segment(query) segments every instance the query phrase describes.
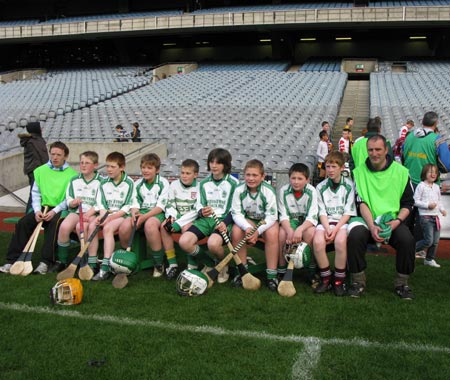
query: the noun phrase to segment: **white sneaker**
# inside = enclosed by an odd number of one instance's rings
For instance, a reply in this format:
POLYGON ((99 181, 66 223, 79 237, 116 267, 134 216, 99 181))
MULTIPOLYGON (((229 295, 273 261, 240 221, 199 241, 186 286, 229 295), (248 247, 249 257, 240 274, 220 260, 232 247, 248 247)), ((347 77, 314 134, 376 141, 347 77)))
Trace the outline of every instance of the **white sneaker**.
POLYGON ((10 273, 10 269, 12 265, 12 264, 7 263, 2 266, 0 266, 0 273, 10 273))
POLYGON ((163 265, 155 265, 154 268, 153 274, 153 278, 158 278, 162 276, 164 271, 164 269, 163 265))
POLYGON ((424 265, 427 266, 436 267, 434 268, 439 268, 441 267, 434 259, 430 260, 425 259, 424 261, 424 265))
POLYGON ((46 263, 42 262, 40 262, 38 266, 33 272, 33 274, 39 274, 43 275, 47 274, 48 269, 48 265, 46 263))
POLYGON ((217 279, 218 283, 223 283, 227 282, 229 278, 228 267, 229 266, 225 266, 219 274, 217 279))
POLYGON ((426 255, 426 252, 422 250, 420 251, 419 251, 415 253, 415 257, 418 258, 425 259, 426 255))

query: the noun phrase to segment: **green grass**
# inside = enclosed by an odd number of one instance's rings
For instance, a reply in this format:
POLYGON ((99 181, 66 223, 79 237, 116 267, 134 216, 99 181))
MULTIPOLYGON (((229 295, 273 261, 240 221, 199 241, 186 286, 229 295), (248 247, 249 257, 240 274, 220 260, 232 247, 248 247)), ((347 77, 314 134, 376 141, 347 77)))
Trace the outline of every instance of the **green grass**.
MULTIPOLYGON (((177 295, 174 282, 152 278, 148 270, 130 277, 129 285, 123 289, 114 289, 110 282, 85 282, 83 304, 70 307, 50 307, 48 292, 57 280, 55 275, 19 277, 0 274, 0 379, 13 379, 207 379, 448 379, 450 352, 449 305, 450 283, 449 279, 450 261, 441 259, 442 269, 424 267, 420 261, 410 282, 417 299, 411 302, 401 300, 393 294, 394 257, 369 255, 368 286, 367 292, 362 299, 338 298, 331 294, 316 297, 305 283, 301 273, 296 273, 295 284, 298 293, 292 298, 283 298, 268 291, 264 286, 257 292, 234 289, 228 284, 213 286, 205 296, 194 298, 184 298, 177 295)), ((10 234, 0 233, 0 244, 6 248, 10 234)), ((5 254, 3 249, 0 259, 1 264, 5 254)))

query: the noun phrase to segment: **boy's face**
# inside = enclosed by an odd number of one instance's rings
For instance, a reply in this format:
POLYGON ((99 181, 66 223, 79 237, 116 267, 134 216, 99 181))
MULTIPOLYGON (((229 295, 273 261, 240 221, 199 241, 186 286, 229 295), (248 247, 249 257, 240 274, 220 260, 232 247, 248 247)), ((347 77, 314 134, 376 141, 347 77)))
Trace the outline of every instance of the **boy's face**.
POLYGON ((344 139, 349 139, 349 132, 346 130, 342 132, 342 135, 344 139))
POLYGON ((224 175, 224 164, 219 163, 217 160, 213 160, 209 162, 209 165, 211 173, 215 179, 221 179, 224 175))
POLYGON ((66 157, 63 149, 58 148, 54 147, 55 148, 52 148, 50 152, 50 156, 51 162, 54 167, 59 168, 63 166, 67 157, 66 157))
POLYGON ((195 168, 182 166, 181 168, 180 177, 181 182, 186 186, 191 186, 194 181, 196 177, 197 179, 198 173, 194 171, 194 169, 195 168))
POLYGON ((324 134, 322 137, 322 141, 328 141, 328 134, 324 134))
POLYGON ((158 173, 159 173, 159 169, 156 169, 156 167, 152 165, 147 164, 143 164, 141 167, 141 172, 143 177, 146 181, 152 183, 155 178, 158 173))
POLYGON ((247 168, 245 171, 244 175, 245 181, 247 185, 250 190, 256 190, 261 183, 264 179, 265 174, 261 172, 258 168, 247 168))
POLYGON ((80 159, 80 163, 79 164, 80 168, 80 172, 84 175, 88 175, 93 173, 97 168, 98 167, 98 163, 94 164, 92 160, 88 157, 82 155, 80 159))
POLYGON ((290 184, 295 191, 303 191, 303 190, 305 186, 309 181, 305 176, 303 173, 297 172, 293 172, 290 177, 290 184))
POLYGON ((111 161, 107 161, 106 164, 106 170, 108 177, 115 181, 119 180, 121 177, 123 169, 124 171, 124 166, 120 166, 117 162, 111 161))
POLYGON ((326 173, 329 178, 334 182, 336 182, 336 183, 340 181, 341 175, 342 170, 344 170, 344 166, 340 166, 336 163, 327 162, 326 165, 326 173))

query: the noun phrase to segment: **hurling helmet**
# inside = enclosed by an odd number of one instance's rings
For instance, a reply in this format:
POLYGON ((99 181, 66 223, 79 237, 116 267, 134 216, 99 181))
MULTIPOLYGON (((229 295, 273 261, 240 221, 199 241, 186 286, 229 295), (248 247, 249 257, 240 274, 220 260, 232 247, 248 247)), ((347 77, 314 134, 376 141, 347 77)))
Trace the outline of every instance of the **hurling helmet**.
POLYGON ((111 256, 109 265, 111 270, 114 274, 124 274, 128 275, 135 271, 138 265, 136 254, 132 252, 125 250, 117 250, 111 256))
POLYGON ((75 278, 69 278, 57 282, 53 287, 50 292, 50 297, 53 304, 66 305, 73 305, 81 303, 83 295, 83 288, 80 280, 75 278))
POLYGON ((176 286, 178 294, 184 296, 196 296, 204 294, 208 287, 208 279, 205 274, 197 270, 187 269, 181 272, 178 276, 176 286))
POLYGON ((297 244, 287 245, 285 249, 285 257, 287 261, 293 260, 295 269, 300 269, 306 267, 308 267, 311 261, 311 255, 312 257, 310 246, 304 242, 297 244))

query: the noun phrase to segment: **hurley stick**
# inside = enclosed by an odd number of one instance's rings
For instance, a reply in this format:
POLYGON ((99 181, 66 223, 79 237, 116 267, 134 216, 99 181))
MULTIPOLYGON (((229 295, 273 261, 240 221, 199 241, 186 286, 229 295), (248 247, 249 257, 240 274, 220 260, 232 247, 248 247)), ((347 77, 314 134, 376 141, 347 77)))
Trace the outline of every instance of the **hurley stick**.
MULTIPOLYGON (((237 266, 242 279, 243 288, 247 290, 258 290, 261 285, 261 281, 257 278, 249 273, 248 271, 242 263, 240 258, 237 254, 233 254, 233 258, 237 266)), ((234 249, 232 245, 226 232, 221 230, 220 232, 231 253, 234 249)), ((213 211, 212 215, 215 221, 216 226, 219 226, 220 222, 216 214, 213 211)))
MULTIPOLYGON (((38 238, 43 222, 42 219, 36 226, 25 247, 24 246, 24 250, 14 264, 10 267, 10 273, 13 275, 21 275, 19 274, 27 275, 32 272, 33 269, 31 261, 32 254, 36 243, 33 246, 33 241, 38 238), (25 270, 26 274, 22 274, 25 270)), ((46 214, 49 206, 45 206, 44 211, 44 217, 46 214)))
MULTIPOLYGON (((90 280, 93 276, 94 274, 92 269, 88 264, 88 257, 87 252, 85 252, 80 262, 79 267, 78 275, 81 280, 90 280)), ((85 244, 84 229, 84 221, 83 216, 82 205, 80 202, 79 210, 79 214, 80 218, 79 222, 80 226, 80 241, 81 249, 86 243, 85 244)))
POLYGON ((291 297, 295 295, 296 294, 296 290, 293 283, 293 277, 294 261, 291 259, 288 264, 287 270, 282 280, 279 284, 277 290, 280 295, 284 297, 291 297))
MULTIPOLYGON (((116 288, 124 288, 128 283, 128 278, 127 274, 123 273, 118 273, 120 274, 116 274, 112 282, 113 287, 116 288)), ((137 227, 137 219, 133 218, 132 222, 133 226, 132 225, 132 230, 126 251, 131 253, 131 249, 134 237, 137 227)))
POLYGON ((212 269, 206 273, 209 281, 208 286, 210 288, 222 270, 230 262, 233 257, 242 247, 246 242, 247 239, 252 236, 259 226, 263 225, 266 221, 259 221, 257 225, 253 227, 251 231, 247 234, 245 236, 233 249, 233 250, 212 269))
MULTIPOLYGON (((102 224, 106 219, 110 212, 106 212, 94 230, 88 238, 88 239, 78 254, 69 266, 64 270, 58 273, 57 280, 61 280, 74 277, 77 268, 84 254, 87 250, 90 244, 100 229, 102 224)), ((83 279, 89 280, 91 279, 93 274, 92 270, 88 265, 84 268, 89 268, 92 274, 90 278, 84 277, 79 279, 85 280, 83 279)), ((80 276, 80 272, 79 275, 80 276)))

